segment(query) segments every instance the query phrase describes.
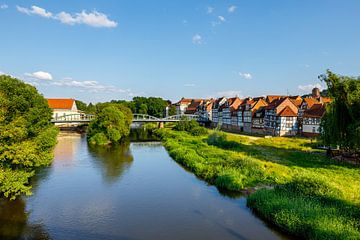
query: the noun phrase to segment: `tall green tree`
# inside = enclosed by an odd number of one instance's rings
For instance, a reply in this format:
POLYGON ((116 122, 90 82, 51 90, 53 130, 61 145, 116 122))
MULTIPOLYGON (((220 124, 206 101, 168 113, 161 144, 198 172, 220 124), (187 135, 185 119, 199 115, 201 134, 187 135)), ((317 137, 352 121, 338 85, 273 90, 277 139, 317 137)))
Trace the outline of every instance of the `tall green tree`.
POLYGON ((0 78, 0 193, 4 194, 6 197, 15 198, 22 193, 29 194, 31 188, 28 183, 28 180, 34 173, 35 168, 47 165, 52 161, 52 150, 56 143, 57 129, 50 123, 52 113, 45 98, 37 92, 36 88, 17 79, 3 75, 0 78))
POLYGON ((130 125, 132 121, 132 113, 130 109, 122 104, 110 103, 100 103, 102 104, 97 104, 96 117, 90 124, 88 130, 87 135, 89 143, 96 145, 107 145, 113 143, 117 143, 125 137, 129 135, 130 131, 130 125))
POLYGON ((325 74, 318 77, 327 84, 328 90, 328 95, 332 98, 332 102, 327 106, 326 113, 322 121, 322 137, 325 143, 332 145, 338 145, 342 148, 348 150, 360 150, 360 78, 356 77, 340 76, 328 70, 325 74))

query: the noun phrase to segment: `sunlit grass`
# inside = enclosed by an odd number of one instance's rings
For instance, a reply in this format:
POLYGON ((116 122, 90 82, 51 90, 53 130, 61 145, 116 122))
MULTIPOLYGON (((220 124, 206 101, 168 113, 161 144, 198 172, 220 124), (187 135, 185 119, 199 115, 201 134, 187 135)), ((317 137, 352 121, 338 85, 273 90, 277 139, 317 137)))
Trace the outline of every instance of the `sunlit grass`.
POLYGON ((212 132, 208 135, 199 137, 192 136, 184 132, 177 132, 169 130, 160 130, 165 147, 175 160, 186 167, 199 177, 219 187, 231 190, 240 190, 257 186, 271 185, 276 187, 270 190, 263 189, 256 192, 249 197, 249 206, 254 209, 257 213, 286 231, 303 238, 320 239, 359 239, 360 227, 358 223, 360 218, 360 169, 350 165, 340 164, 326 157, 325 153, 314 148, 318 143, 307 139, 278 137, 272 138, 261 138, 212 132))

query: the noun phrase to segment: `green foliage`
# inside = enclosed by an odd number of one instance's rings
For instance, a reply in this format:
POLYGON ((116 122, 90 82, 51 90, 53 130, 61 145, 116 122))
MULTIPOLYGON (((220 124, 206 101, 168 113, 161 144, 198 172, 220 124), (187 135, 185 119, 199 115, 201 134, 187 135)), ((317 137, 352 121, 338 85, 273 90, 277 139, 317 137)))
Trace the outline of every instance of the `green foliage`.
POLYGON ((331 145, 340 145, 340 147, 349 150, 360 150, 360 77, 356 78, 337 75, 328 70, 327 73, 318 77, 327 84, 329 97, 330 96, 333 100, 327 107, 326 113, 322 121, 322 137, 325 143, 331 145))
POLYGON ((157 117, 164 117, 165 108, 169 103, 165 100, 161 98, 155 97, 148 97, 150 98, 142 97, 134 97, 132 101, 122 101, 124 100, 117 101, 111 101, 114 103, 120 103, 129 108, 133 113, 146 114, 157 117))
POLYGON ((332 186, 323 179, 316 178, 300 177, 291 182, 271 190, 261 189, 248 197, 248 205, 264 218, 273 223, 287 232, 304 239, 360 239, 360 223, 358 220, 360 216, 360 210, 359 206, 342 200, 340 191, 332 186))
POLYGON ((5 196, 13 199, 23 193, 29 194, 31 187, 28 183, 28 179, 32 176, 35 168, 48 165, 52 159, 52 150, 56 143, 56 137, 59 131, 50 123, 52 112, 43 96, 39 94, 35 88, 16 79, 11 77, 2 75, 0 78, 0 192, 5 196))
POLYGON ((106 145, 112 143, 117 143, 124 137, 129 135, 130 131, 130 125, 132 121, 132 114, 130 109, 125 106, 121 104, 107 103, 102 104, 98 104, 97 107, 96 119, 91 122, 89 126, 87 135, 89 143, 97 145, 106 145))
POLYGON ((358 239, 360 235, 360 224, 358 220, 360 216, 360 169, 353 166, 341 164, 331 160, 322 151, 313 149, 314 143, 307 139, 287 138, 279 137, 267 139, 263 138, 243 136, 215 131, 206 136, 193 136, 183 131, 174 131, 167 129, 156 130, 172 158, 204 180, 221 188, 239 191, 245 188, 269 187, 258 190, 248 197, 248 205, 264 218, 286 231, 303 239, 358 239), (272 188, 268 186, 276 186, 272 188))
POLYGON ((176 106, 172 104, 172 105, 169 106, 168 114, 169 116, 173 116, 176 115, 176 106))
POLYGON ((187 120, 181 120, 175 125, 173 129, 177 131, 186 131, 193 135, 193 136, 197 136, 206 135, 208 132, 206 128, 200 126, 198 122, 194 120, 189 121, 187 120))

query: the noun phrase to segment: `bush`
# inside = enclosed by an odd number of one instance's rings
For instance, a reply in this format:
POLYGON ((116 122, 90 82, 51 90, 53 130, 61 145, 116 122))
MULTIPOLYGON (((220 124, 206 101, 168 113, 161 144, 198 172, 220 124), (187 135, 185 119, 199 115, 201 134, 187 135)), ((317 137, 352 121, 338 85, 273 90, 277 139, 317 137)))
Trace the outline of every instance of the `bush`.
POLYGON ((208 130, 205 128, 199 125, 199 124, 197 121, 193 120, 187 121, 189 120, 181 120, 175 125, 173 129, 177 131, 185 131, 189 133, 194 136, 198 136, 205 135, 208 133, 208 130))

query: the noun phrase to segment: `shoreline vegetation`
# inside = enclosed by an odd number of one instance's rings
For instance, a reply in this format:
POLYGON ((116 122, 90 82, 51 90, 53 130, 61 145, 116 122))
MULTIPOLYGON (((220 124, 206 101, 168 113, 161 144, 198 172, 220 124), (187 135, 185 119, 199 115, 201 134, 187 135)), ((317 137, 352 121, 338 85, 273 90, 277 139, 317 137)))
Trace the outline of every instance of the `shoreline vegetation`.
POLYGON ((22 194, 31 195, 31 191, 30 178, 34 176, 37 169, 50 164, 53 158, 53 149, 57 142, 56 138, 58 133, 58 129, 54 127, 51 121, 52 111, 48 106, 46 99, 37 92, 36 88, 17 79, 2 74, 0 77, 0 195, 13 200, 22 194))
POLYGON ((216 131, 200 134, 192 134, 191 130, 185 131, 178 131, 164 128, 154 131, 160 138, 172 158, 202 179, 220 188, 235 191, 241 191, 245 189, 259 187, 260 189, 249 195, 247 199, 248 206, 259 216, 278 227, 283 231, 298 237, 309 239, 360 239, 360 169, 351 165, 337 162, 327 157, 323 151, 314 148, 317 143, 308 139, 276 137, 270 138, 255 138, 216 131))

